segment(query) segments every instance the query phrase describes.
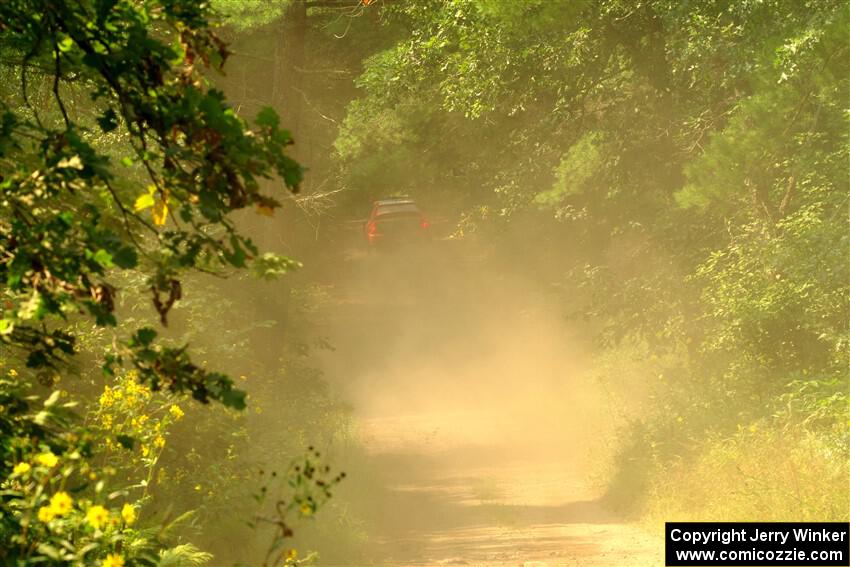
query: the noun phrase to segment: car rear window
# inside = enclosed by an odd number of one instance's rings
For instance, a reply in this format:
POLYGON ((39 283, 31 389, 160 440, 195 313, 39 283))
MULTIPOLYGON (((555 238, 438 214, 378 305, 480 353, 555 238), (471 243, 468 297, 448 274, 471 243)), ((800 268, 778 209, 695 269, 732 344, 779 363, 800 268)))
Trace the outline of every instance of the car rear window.
POLYGON ((414 203, 401 203, 397 204, 379 205, 375 216, 396 215, 420 215, 420 210, 414 203))

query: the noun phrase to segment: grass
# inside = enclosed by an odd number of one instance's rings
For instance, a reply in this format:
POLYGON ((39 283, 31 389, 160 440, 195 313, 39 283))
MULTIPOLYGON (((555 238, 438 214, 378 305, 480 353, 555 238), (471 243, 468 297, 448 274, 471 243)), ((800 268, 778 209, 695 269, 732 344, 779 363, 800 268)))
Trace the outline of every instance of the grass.
POLYGON ((645 518, 654 524, 670 521, 848 521, 850 517, 850 457, 845 444, 805 430, 763 429, 754 425, 743 429, 731 438, 708 440, 701 451, 697 451, 692 459, 678 461, 650 473, 645 518))

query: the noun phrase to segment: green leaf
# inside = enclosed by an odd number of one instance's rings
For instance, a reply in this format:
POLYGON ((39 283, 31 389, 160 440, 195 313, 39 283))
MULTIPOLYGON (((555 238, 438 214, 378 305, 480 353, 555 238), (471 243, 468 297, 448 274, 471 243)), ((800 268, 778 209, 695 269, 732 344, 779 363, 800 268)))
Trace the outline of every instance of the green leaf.
POLYGON ((229 263, 236 267, 241 268, 245 266, 245 261, 247 257, 244 250, 242 248, 239 238, 235 235, 231 235, 230 241, 232 248, 232 253, 225 252, 225 256, 229 263))
POLYGON ((147 327, 137 330, 134 336, 134 341, 139 344, 146 347, 149 346, 154 339, 157 335, 157 333, 154 329, 147 327))
POLYGON ((117 266, 124 269, 130 269, 136 267, 138 260, 138 256, 136 250, 128 245, 120 248, 113 254, 112 261, 117 266))
POLYGON ((302 264, 298 261, 269 252, 263 254, 250 263, 250 274, 255 278, 267 280, 272 280, 298 268, 302 267, 302 264))
POLYGON ((74 41, 71 37, 67 36, 59 41, 57 45, 60 51, 66 53, 70 51, 74 46, 74 41))
POLYGON ((110 107, 103 115, 97 118, 97 122, 104 133, 110 132, 115 129, 118 125, 116 112, 110 107))
POLYGON ((113 266, 113 259, 111 254, 107 251, 103 249, 99 249, 92 257, 93 260, 100 265, 105 268, 109 268, 113 266))
POLYGON ((48 363, 47 356, 43 350, 35 350, 30 352, 27 358, 26 366, 30 368, 36 368, 44 366, 48 363))
POLYGON ((243 410, 246 406, 246 392, 236 389, 227 389, 221 394, 220 401, 226 406, 238 410, 243 410))
POLYGON ((264 107, 258 113, 255 122, 256 120, 257 125, 266 127, 275 128, 279 125, 279 118, 275 110, 270 107, 264 107))
POLYGON ((0 335, 8 335, 12 333, 15 327, 13 319, 4 318, 0 320, 0 335))

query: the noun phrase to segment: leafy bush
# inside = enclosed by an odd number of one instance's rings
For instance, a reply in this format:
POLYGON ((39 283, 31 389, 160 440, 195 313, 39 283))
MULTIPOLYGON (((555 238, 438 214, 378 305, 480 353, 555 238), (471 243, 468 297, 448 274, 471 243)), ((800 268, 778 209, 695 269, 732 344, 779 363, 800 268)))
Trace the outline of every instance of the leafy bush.
MULTIPOLYGON (((124 565, 157 565, 161 561, 160 552, 168 548, 168 529, 143 527, 159 523, 144 517, 146 506, 150 501, 149 489, 157 471, 158 458, 165 445, 170 425, 183 417, 183 412, 173 400, 138 383, 135 374, 127 373, 115 379, 80 420, 71 411, 79 407, 66 390, 55 390, 39 405, 20 411, 15 417, 19 427, 45 428, 55 432, 48 442, 43 438, 4 437, 3 446, 10 472, 3 482, 4 508, 0 530, 0 557, 25 565, 45 562, 98 564, 104 567, 120 567, 124 565)), ((11 368, 0 385, 5 395, 22 385, 11 368)))

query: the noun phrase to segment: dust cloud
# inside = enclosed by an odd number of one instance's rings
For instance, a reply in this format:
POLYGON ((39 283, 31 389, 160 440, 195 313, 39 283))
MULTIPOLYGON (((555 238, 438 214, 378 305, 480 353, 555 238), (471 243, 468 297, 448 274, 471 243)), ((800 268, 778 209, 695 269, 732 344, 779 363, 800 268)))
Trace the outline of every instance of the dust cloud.
POLYGON ((347 250, 340 267, 324 277, 333 299, 317 318, 326 322, 322 331, 334 349, 321 354, 318 361, 332 389, 350 405, 358 452, 332 451, 334 462, 351 473, 338 492, 347 512, 358 518, 364 535, 360 549, 334 549, 334 542, 316 540, 325 564, 429 565, 474 560, 489 565, 515 565, 524 561, 585 558, 583 565, 594 565, 613 530, 631 542, 629 554, 641 549, 642 535, 618 523, 600 502, 601 491, 592 478, 615 428, 603 393, 585 374, 592 350, 579 329, 563 315, 563 300, 532 273, 478 250, 474 242, 438 239, 425 246, 370 253, 356 244, 347 250), (576 541, 564 547, 565 538, 576 541))
MULTIPOLYGON (((588 350, 578 331, 569 328, 561 311, 532 278, 499 270, 468 250, 456 250, 444 255, 440 247, 463 246, 448 242, 434 242, 431 250, 400 251, 391 255, 355 257, 351 272, 338 283, 342 302, 327 331, 336 351, 325 357, 327 375, 352 403, 356 417, 369 421, 406 417, 432 428, 425 446, 437 451, 462 444, 497 446, 512 453, 524 453, 540 448, 581 458, 581 448, 597 436, 605 421, 598 413, 598 392, 591 391, 581 378, 588 350)), ((400 448, 412 440, 397 439, 400 448)))

